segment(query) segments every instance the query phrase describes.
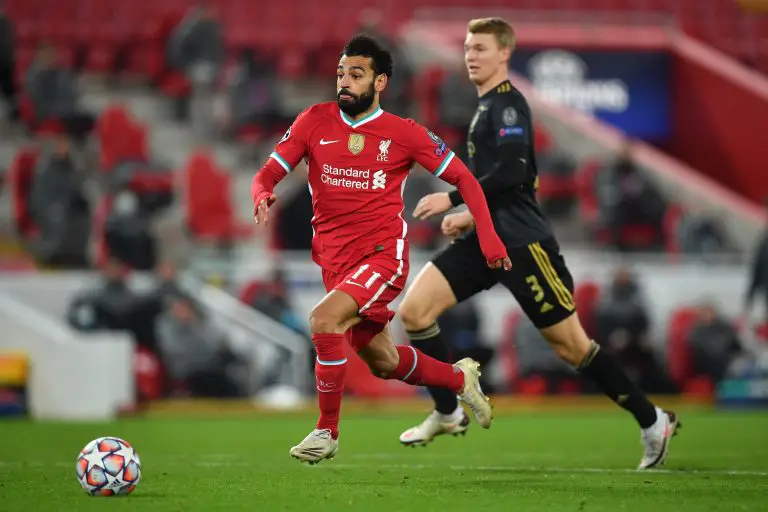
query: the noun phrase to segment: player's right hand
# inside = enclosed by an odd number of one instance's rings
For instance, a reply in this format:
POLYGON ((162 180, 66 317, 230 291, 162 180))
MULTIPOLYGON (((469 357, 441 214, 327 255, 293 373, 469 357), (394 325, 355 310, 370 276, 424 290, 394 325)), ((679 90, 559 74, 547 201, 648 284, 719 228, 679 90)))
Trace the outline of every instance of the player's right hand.
POLYGON ((452 237, 456 237, 459 236, 466 231, 474 227, 474 221, 471 215, 466 212, 451 214, 444 217, 441 225, 441 229, 444 235, 452 237))
POLYGON ((254 216, 256 224, 258 225, 262 224, 266 226, 268 223, 268 214, 269 206, 276 201, 276 197, 273 193, 269 197, 260 201, 256 208, 254 216))
POLYGON ((511 260, 508 256, 504 256, 506 257, 487 262, 489 267, 494 269, 498 269, 502 268, 506 271, 511 270, 512 266, 511 260))

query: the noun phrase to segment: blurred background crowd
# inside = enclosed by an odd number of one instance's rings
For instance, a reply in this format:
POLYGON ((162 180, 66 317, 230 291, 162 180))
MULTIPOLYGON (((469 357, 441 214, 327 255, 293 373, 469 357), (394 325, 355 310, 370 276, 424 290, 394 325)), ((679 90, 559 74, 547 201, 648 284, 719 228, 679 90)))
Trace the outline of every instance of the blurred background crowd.
MULTIPOLYGON (((137 347, 133 366, 140 401, 169 396, 248 397, 278 385, 309 391, 295 373, 312 369, 311 343, 306 334, 309 307, 323 293, 319 276, 309 261, 311 204, 304 168, 281 185, 274 221, 266 231, 252 224, 249 182, 297 113, 312 103, 334 99, 333 71, 345 39, 360 30, 378 36, 396 55, 395 74, 382 98, 384 109, 425 123, 463 157, 465 136, 475 110, 476 94, 462 66, 463 30, 468 19, 491 14, 505 16, 518 29, 518 50, 511 64, 512 82, 528 93, 536 118, 535 141, 540 174, 539 199, 551 220, 578 282, 575 301, 591 337, 618 356, 646 392, 717 395, 719 384, 768 373, 768 175, 758 125, 768 120, 768 13, 759 3, 724 0, 587 0, 373 1, 356 5, 336 1, 263 3, 246 0, 134 0, 0 0, 0 129, 0 265, 6 298, 80 336, 93 332, 127 332, 137 347), (586 32, 604 31, 603 43, 590 42, 586 32)), ((510 296, 495 292, 452 309, 439 322, 457 358, 469 355, 494 368, 485 384, 496 392, 533 394, 590 393, 575 373, 556 358, 510 296)), ((420 196, 446 187, 424 172, 414 171, 404 194, 415 268, 446 243, 437 220, 419 221, 409 216, 420 196)), ((406 393, 359 375, 350 380, 350 392, 365 395, 406 393)), ((2 330, 15 332, 7 320, 2 330)))

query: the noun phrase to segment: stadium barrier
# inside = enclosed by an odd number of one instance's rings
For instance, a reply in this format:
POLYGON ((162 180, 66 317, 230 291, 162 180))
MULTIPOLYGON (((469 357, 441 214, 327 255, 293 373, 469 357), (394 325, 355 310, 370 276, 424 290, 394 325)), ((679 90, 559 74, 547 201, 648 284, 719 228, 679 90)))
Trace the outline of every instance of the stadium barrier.
POLYGON ((0 339, 0 350, 22 350, 28 354, 31 360, 27 394, 29 412, 33 418, 44 420, 111 420, 124 408, 132 406, 134 401, 134 389, 133 366, 134 344, 129 336, 116 333, 82 333, 73 331, 62 321, 56 321, 5 293, 0 293, 0 323, 3 327, 0 339))

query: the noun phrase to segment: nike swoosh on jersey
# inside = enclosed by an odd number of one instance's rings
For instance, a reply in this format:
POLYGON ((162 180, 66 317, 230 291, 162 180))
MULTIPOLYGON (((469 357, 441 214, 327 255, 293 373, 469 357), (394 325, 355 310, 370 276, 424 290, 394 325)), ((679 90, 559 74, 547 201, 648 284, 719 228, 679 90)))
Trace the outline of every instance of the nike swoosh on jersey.
POLYGON ((327 141, 321 138, 320 142, 319 140, 320 145, 325 145, 335 143, 340 141, 338 140, 333 140, 327 141))
POLYGON ((363 288, 365 288, 366 287, 358 283, 354 282, 350 280, 346 280, 346 283, 352 285, 357 286, 363 288))

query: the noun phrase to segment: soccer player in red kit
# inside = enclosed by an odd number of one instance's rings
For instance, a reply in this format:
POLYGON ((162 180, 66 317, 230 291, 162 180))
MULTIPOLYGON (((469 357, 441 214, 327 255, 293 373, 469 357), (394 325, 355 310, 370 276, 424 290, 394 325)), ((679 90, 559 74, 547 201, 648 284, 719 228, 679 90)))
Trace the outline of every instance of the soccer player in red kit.
POLYGON ((395 314, 387 307, 402 291, 409 273, 407 225, 403 218, 402 189, 414 162, 458 188, 475 217, 482 251, 491 268, 512 268, 504 246, 494 230, 480 184, 441 139, 420 125, 381 110, 378 99, 392 73, 392 56, 373 39, 360 34, 351 39, 342 52, 337 71, 337 101, 313 105, 298 116, 252 182, 256 223, 267 223, 269 206, 275 201, 274 186, 304 158, 309 164, 309 185, 313 201, 313 259, 321 268, 327 294, 311 312, 310 325, 317 356, 315 369, 320 415, 315 429, 289 453, 295 458, 312 463, 335 456, 338 449, 338 426, 346 366, 344 343, 348 341, 377 377, 400 380, 413 385, 429 385, 449 389, 468 405, 480 425, 488 429, 492 419, 491 407, 479 384, 479 363, 467 358, 452 365, 429 358, 413 347, 393 344, 388 325, 395 314))

